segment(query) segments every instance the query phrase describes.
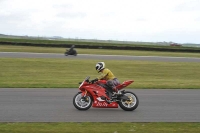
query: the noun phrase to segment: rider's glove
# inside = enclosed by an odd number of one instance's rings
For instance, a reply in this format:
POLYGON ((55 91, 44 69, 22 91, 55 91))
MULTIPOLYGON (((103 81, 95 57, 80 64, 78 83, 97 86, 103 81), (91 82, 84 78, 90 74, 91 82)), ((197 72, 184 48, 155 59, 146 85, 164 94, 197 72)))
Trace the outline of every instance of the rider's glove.
POLYGON ((97 77, 96 79, 94 79, 90 81, 92 84, 97 81, 98 81, 97 77))

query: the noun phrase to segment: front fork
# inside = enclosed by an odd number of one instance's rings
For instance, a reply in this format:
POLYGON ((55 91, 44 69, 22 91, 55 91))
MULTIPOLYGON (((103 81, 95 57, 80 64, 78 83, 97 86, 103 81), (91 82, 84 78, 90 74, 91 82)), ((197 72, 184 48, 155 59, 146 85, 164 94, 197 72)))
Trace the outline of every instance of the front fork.
POLYGON ((88 93, 86 89, 85 91, 83 91, 81 92, 82 98, 80 98, 87 102, 88 101, 88 97, 86 97, 88 93))
POLYGON ((84 97, 87 95, 87 90, 83 91, 82 92, 81 94, 83 98, 84 97))

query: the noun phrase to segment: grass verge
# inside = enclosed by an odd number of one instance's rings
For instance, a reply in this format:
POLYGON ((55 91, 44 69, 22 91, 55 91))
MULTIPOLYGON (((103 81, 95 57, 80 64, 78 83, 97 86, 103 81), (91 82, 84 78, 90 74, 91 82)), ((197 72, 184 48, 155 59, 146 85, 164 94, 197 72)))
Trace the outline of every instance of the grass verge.
MULTIPOLYGON (((33 88, 69 88, 67 87, 77 88, 78 84, 77 83, 83 80, 86 76, 90 76, 92 79, 97 77, 99 75, 95 69, 95 63, 102 60, 80 60, 75 58, 67 59, 55 59, 21 58, 0 58, 0 87, 11 87, 18 88, 16 87, 33 88)), ((133 79, 135 82, 128 87, 131 88, 153 88, 158 89, 174 88, 189 89, 187 88, 196 89, 200 88, 199 76, 200 78, 200 63, 182 62, 161 62, 139 61, 126 61, 117 60, 113 61, 105 61, 108 68, 112 70, 115 75, 121 82, 125 80, 133 79)))
POLYGON ((120 123, 96 123, 86 122, 84 123, 0 123, 0 132, 3 133, 54 133, 125 133, 129 132, 140 133, 199 133, 200 129, 200 123, 126 123, 128 122, 120 123))

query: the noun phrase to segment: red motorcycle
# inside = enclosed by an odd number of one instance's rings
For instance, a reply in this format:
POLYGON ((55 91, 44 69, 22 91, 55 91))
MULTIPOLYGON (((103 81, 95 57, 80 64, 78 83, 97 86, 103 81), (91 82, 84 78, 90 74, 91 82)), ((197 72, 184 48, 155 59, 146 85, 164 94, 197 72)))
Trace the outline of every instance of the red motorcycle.
POLYGON ((79 110, 88 110, 92 105, 92 107, 101 108, 118 108, 118 104, 123 110, 127 111, 131 111, 135 110, 138 106, 139 104, 139 100, 137 96, 133 92, 122 90, 124 88, 134 82, 133 80, 129 80, 125 81, 121 84, 117 86, 116 87, 118 91, 119 92, 114 92, 111 97, 111 99, 108 95, 109 93, 106 88, 108 88, 108 86, 106 84, 106 80, 100 80, 94 83, 90 82, 89 79, 91 77, 86 77, 84 81, 82 82, 80 82, 80 84, 79 88, 81 92, 79 92, 74 96, 73 101, 73 105, 79 110))

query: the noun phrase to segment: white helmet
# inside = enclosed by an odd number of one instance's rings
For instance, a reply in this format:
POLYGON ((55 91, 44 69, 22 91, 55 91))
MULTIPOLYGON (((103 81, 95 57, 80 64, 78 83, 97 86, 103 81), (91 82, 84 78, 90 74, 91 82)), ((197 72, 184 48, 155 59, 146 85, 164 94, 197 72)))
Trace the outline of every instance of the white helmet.
POLYGON ((103 62, 98 62, 96 65, 96 70, 99 72, 103 69, 105 68, 105 63, 103 62))

